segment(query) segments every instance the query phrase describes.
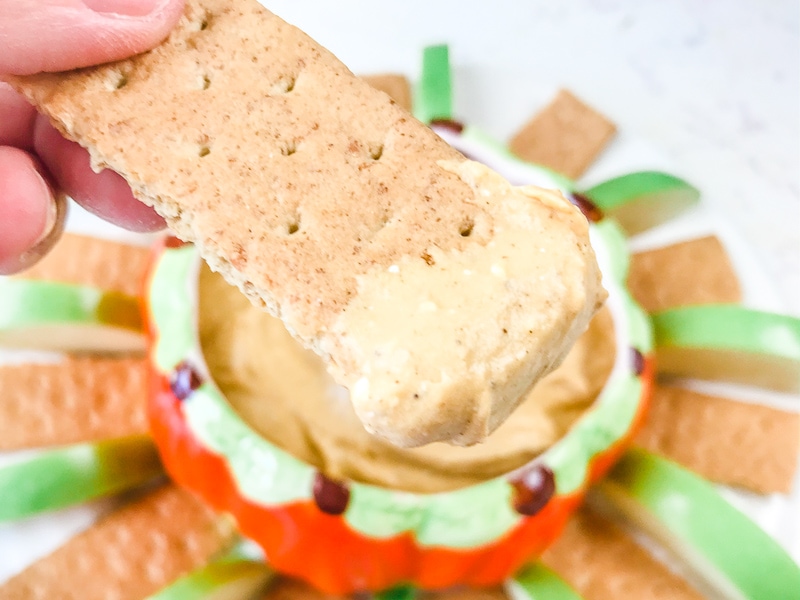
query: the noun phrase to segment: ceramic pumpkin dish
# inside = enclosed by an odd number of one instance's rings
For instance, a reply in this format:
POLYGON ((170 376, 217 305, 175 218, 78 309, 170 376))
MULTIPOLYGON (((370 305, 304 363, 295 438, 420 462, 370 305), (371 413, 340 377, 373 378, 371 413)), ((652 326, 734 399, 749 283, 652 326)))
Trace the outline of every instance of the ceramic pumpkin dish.
MULTIPOLYGON (((643 415, 652 371, 650 330, 646 319, 617 282, 608 282, 618 350, 611 373, 597 399, 556 444, 526 464, 518 465, 510 473, 454 490, 421 493, 372 485, 368 482, 335 479, 259 435, 228 403, 204 357, 199 339, 204 326, 196 321, 204 303, 224 302, 201 287, 198 282, 217 277, 204 271, 193 247, 164 245, 158 252, 148 288, 147 312, 156 378, 149 411, 151 428, 168 472, 178 482, 201 495, 213 507, 233 514, 243 534, 259 543, 275 569, 304 578, 323 590, 338 593, 365 589, 378 590, 409 581, 427 589, 459 584, 484 585, 499 583, 553 541, 591 483, 605 472, 626 445, 643 415)), ((277 356, 264 347, 264 369, 277 356)), ((246 352, 261 352, 260 348, 247 347, 246 352)))
MULTIPOLYGON (((281 393, 281 378, 323 379, 321 363, 310 369, 304 363, 316 361, 280 332, 280 322, 266 316, 239 318, 242 312, 255 314, 246 301, 225 298, 237 293, 204 268, 193 246, 167 242, 157 250, 147 287, 146 312, 156 384, 150 406, 151 429, 169 474, 217 509, 231 513, 243 534, 260 544, 271 565, 331 593, 385 589, 405 582, 432 589, 462 584, 483 586, 500 583, 553 542, 591 484, 606 472, 630 440, 644 414, 653 372, 650 323, 625 290, 627 257, 619 227, 578 198, 592 220, 592 238, 609 294, 605 330, 595 323, 584 364, 566 361, 572 371, 562 379, 588 379, 593 361, 610 362, 596 391, 545 448, 537 448, 537 422, 556 418, 552 415, 533 416, 531 432, 515 431, 515 443, 526 449, 524 460, 508 458, 504 446, 516 416, 482 447, 397 451, 362 434, 327 382, 307 391, 301 383, 281 393), (331 434, 341 446, 354 436, 364 436, 364 447, 345 448, 307 462, 297 456, 315 454, 273 442, 289 425, 291 414, 259 427, 241 415, 284 410, 275 404, 300 404, 308 394, 314 406, 296 419, 311 439, 321 427, 350 427, 348 434, 331 434), (476 462, 495 469, 486 478, 465 476, 453 484, 448 473, 476 462), (348 460, 347 453, 377 455, 376 464, 356 467, 331 463, 348 460), (249 394, 260 398, 230 403, 230 396, 241 397, 246 378, 259 378, 249 394), (442 452, 453 457, 430 476, 431 462, 441 462, 442 452), (257 376, 281 360, 271 379, 257 376), (251 356, 218 359, 224 352, 251 356), (376 482, 375 470, 389 472, 376 482), (509 464, 507 472, 498 471, 498 464, 509 464), (293 374, 301 362, 306 370, 293 374), (438 477, 444 481, 419 484, 438 477), (281 356, 291 353, 294 363, 281 356), (213 364, 205 353, 214 352, 213 364), (325 402, 338 404, 331 411, 325 402)), ((562 179, 479 141, 469 146, 468 155, 491 166, 516 183, 539 183, 556 188, 562 179)), ((582 400, 568 395, 558 401, 567 407, 582 400)), ((453 130, 452 122, 438 122, 437 130, 453 130)), ((534 391, 528 403, 548 403, 534 391)), ((428 59, 427 70, 447 67, 428 59)), ((314 440, 312 447, 334 443, 314 440)))

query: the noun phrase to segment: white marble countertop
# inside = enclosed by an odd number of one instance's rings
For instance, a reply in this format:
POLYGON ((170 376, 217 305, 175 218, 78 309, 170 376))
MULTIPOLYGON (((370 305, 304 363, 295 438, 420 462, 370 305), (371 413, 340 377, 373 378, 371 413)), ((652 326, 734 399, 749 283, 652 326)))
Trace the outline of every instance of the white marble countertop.
POLYGON ((400 2, 261 0, 275 13, 306 30, 359 74, 391 70, 415 77, 419 70, 420 50, 426 44, 448 42, 455 71, 456 115, 505 140, 561 86, 567 87, 615 121, 623 134, 636 136, 661 151, 673 171, 701 189, 704 202, 737 230, 776 289, 785 310, 800 316, 800 9, 796 0, 722 2, 610 0, 576 0, 569 2, 510 0, 477 1, 411 0, 400 2))

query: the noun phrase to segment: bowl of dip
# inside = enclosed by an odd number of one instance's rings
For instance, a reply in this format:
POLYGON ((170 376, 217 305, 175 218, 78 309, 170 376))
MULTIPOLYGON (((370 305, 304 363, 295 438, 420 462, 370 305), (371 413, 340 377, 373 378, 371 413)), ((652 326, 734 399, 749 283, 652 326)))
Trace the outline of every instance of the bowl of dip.
POLYGON ((591 237, 609 297, 560 367, 529 391, 518 409, 484 443, 464 448, 437 443, 417 448, 398 448, 366 432, 355 417, 346 389, 334 383, 319 357, 299 345, 277 319, 256 307, 204 264, 195 248, 170 237, 156 247, 144 300, 153 376, 149 407, 150 426, 169 475, 215 508, 232 516, 242 534, 260 545, 267 560, 276 570, 305 580, 329 594, 381 590, 408 583, 427 590, 462 585, 485 586, 502 582, 554 541, 591 484, 605 473, 629 443, 644 415, 653 373, 651 329, 646 314, 632 301, 624 286, 628 254, 619 228, 612 220, 600 218, 591 224, 591 237))

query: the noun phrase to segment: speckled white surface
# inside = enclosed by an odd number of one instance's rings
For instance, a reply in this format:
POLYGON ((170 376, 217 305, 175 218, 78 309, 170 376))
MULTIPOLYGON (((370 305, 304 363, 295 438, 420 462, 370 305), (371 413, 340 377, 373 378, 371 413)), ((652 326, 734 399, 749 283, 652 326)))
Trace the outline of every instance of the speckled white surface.
POLYGON ((547 0, 405 0, 401 2, 261 0, 275 13, 303 28, 358 73, 392 70, 413 75, 418 72, 420 47, 430 43, 449 42, 456 73, 456 114, 504 140, 561 86, 568 87, 616 121, 623 134, 634 135, 661 151, 674 170, 703 190, 703 201, 739 232, 778 291, 786 310, 800 316, 800 4, 795 0, 741 0, 731 1, 667 0, 655 3, 636 0, 577 0, 554 2, 547 0))

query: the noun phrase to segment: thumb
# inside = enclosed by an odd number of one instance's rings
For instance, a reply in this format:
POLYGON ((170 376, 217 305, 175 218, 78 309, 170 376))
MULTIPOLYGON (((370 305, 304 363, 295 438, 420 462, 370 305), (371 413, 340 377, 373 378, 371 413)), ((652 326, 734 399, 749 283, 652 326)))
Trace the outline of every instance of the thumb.
POLYGON ((0 0, 0 70, 0 74, 25 75, 45 71, 62 71, 122 59, 150 49, 166 38, 182 14, 184 0, 0 0))

